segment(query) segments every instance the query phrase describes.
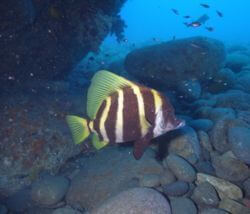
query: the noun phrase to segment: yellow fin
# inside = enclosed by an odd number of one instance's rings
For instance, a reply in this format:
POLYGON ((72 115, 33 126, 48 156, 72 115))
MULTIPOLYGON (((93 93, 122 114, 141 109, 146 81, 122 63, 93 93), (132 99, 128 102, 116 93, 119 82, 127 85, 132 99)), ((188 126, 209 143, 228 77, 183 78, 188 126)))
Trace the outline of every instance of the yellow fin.
POLYGON ((68 124, 72 134, 73 139, 75 144, 79 144, 83 141, 88 137, 90 133, 89 129, 87 125, 87 120, 77 116, 69 115, 65 117, 68 124))
POLYGON ((108 143, 107 141, 100 141, 98 136, 96 135, 98 134, 93 133, 92 138, 92 145, 98 150, 106 146, 108 143))
POLYGON ((89 117, 89 118, 94 119, 99 108, 104 99, 112 93, 119 89, 120 88, 127 86, 133 85, 133 83, 126 79, 122 77, 110 72, 105 70, 102 70, 97 72, 94 76, 91 81, 91 84, 88 90, 87 99, 87 113, 89 117))

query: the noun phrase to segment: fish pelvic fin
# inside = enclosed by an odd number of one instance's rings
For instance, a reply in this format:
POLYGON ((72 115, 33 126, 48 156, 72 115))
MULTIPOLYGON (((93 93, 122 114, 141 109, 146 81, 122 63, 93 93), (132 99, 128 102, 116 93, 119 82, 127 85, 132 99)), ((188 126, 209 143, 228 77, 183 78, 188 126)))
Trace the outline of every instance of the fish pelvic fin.
POLYGON ((90 130, 88 126, 88 121, 86 119, 76 116, 72 115, 68 115, 67 117, 66 115, 66 120, 69 127, 71 131, 73 139, 75 144, 79 144, 83 142, 90 134, 90 130))
POLYGON ((93 133, 92 138, 92 145, 98 150, 99 150, 106 146, 108 143, 107 141, 101 141, 96 133, 93 133))

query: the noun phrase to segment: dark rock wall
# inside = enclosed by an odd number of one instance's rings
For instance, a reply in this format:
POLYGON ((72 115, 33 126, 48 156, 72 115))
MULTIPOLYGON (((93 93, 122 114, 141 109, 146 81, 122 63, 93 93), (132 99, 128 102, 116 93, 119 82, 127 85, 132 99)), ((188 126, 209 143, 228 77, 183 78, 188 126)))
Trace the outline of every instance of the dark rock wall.
POLYGON ((105 37, 110 33, 114 33, 119 37, 118 40, 121 40, 123 36, 123 28, 125 25, 118 14, 125 0, 108 0, 104 1, 96 0, 69 0, 65 1, 49 0, 2 0, 0 7, 0 55, 1 59, 0 64, 0 81, 3 82, 5 87, 11 84, 21 84, 25 81, 32 79, 46 79, 52 80, 64 78, 71 70, 73 66, 77 63, 90 51, 98 51, 99 46, 105 37))

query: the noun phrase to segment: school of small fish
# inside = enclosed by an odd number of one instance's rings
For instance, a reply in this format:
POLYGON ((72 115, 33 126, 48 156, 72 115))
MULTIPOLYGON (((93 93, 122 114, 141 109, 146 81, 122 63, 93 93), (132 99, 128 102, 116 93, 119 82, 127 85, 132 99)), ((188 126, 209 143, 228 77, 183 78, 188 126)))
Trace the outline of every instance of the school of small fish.
MULTIPOLYGON (((197 19, 191 22, 183 22, 183 24, 187 27, 191 27, 196 28, 201 26, 204 25, 209 18, 209 16, 205 14, 203 15, 197 19)), ((200 3, 200 6, 206 9, 210 9, 211 7, 211 6, 205 3, 200 3)), ((222 12, 218 10, 215 11, 218 17, 222 18, 224 16, 222 12)), ((170 10, 176 15, 180 15, 179 11, 177 9, 173 8, 170 10)), ((210 32, 214 31, 214 28, 210 26, 205 26, 205 29, 210 32)), ((189 15, 183 15, 182 17, 185 19, 189 19, 192 17, 189 15)))

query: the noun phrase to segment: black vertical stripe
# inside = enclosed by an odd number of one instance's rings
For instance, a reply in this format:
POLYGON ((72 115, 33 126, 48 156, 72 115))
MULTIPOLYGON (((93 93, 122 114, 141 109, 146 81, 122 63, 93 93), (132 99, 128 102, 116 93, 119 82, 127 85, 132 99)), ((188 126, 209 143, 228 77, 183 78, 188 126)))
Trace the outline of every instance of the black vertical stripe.
POLYGON ((143 97, 144 104, 145 116, 147 121, 153 126, 154 126, 155 122, 155 106, 154 97, 152 93, 151 89, 145 87, 141 87, 140 90, 143 97))
POLYGON ((133 88, 127 87, 123 89, 124 95, 123 117, 123 137, 124 141, 130 141, 138 139, 141 137, 141 130, 139 116, 138 103, 137 98, 132 89, 133 88))
POLYGON ((104 100, 99 108, 97 112, 96 117, 93 122, 93 126, 95 131, 96 131, 98 135, 100 140, 103 140, 103 136, 101 135, 100 128, 100 120, 104 110, 106 106, 106 100, 104 100))
POLYGON ((108 115, 107 120, 105 122, 105 127, 107 135, 111 143, 115 143, 116 137, 115 131, 116 125, 117 114, 118 104, 118 93, 116 92, 111 95, 111 104, 108 115))

